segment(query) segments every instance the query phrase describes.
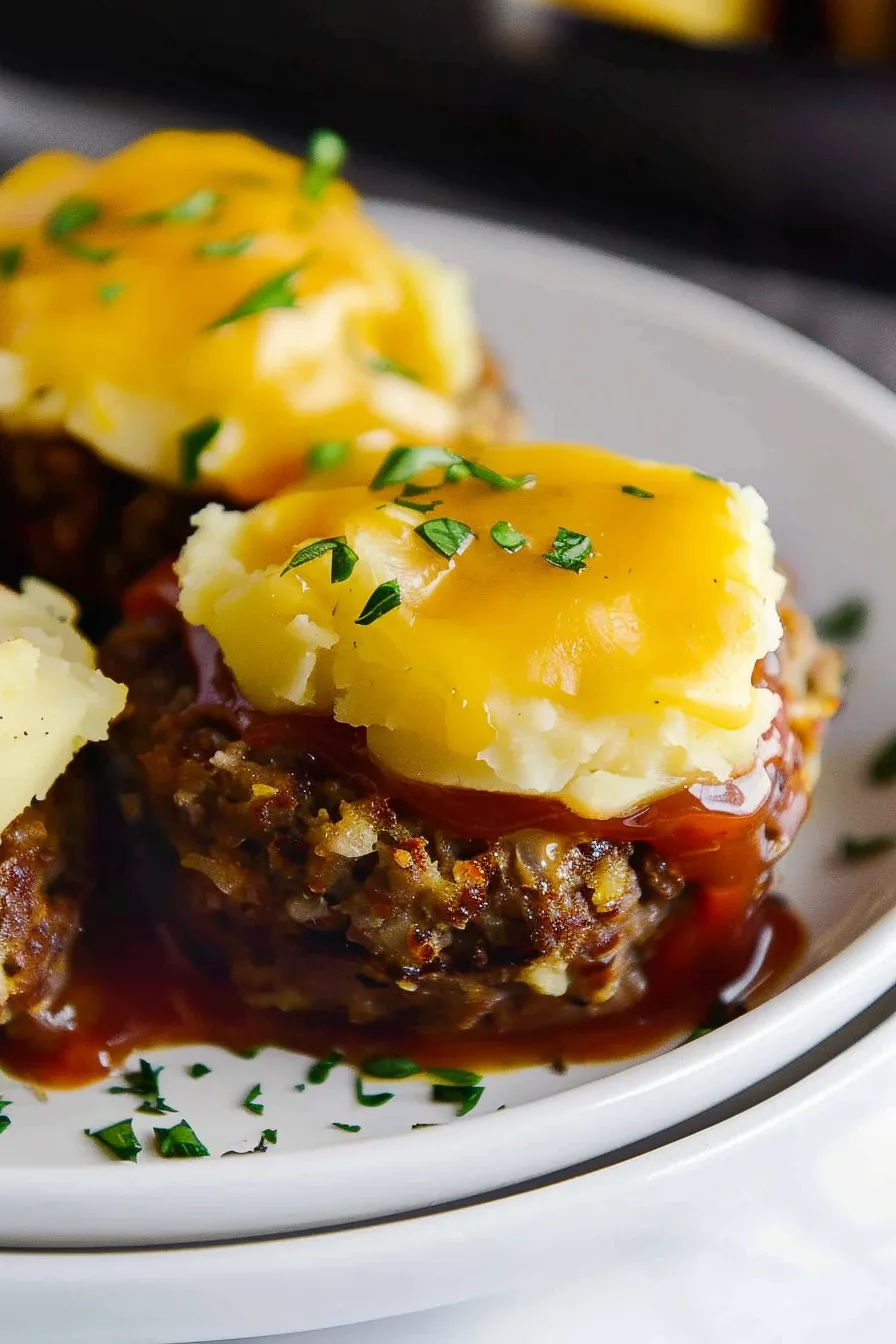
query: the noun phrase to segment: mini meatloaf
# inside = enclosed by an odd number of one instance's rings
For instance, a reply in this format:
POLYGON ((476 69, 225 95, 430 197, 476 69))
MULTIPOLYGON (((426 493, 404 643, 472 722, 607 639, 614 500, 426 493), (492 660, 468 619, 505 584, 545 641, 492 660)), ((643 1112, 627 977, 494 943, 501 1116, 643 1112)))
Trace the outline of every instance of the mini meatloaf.
POLYGON ((353 189, 334 175, 345 149, 335 135, 314 136, 305 162, 237 134, 166 132, 150 136, 99 162, 68 153, 41 153, 0 180, 0 402, 1 576, 16 582, 24 571, 66 586, 91 612, 113 606, 125 586, 184 542, 189 515, 202 500, 221 499, 243 506, 310 475, 367 476, 369 456, 398 443, 486 441, 509 431, 516 413, 477 331, 464 276, 434 260, 396 247, 366 216, 353 189))
POLYGON ((679 468, 635 463, 581 447, 494 448, 476 462, 432 449, 390 453, 368 489, 293 493, 240 515, 209 507, 173 573, 162 568, 130 592, 126 620, 104 645, 103 668, 130 686, 129 705, 113 735, 125 812, 179 858, 179 875, 161 901, 168 921, 195 956, 227 970, 248 1004, 334 1013, 355 1023, 396 1019, 421 1030, 510 1029, 631 1006, 660 978, 673 998, 689 977, 742 964, 755 912, 807 809, 823 724, 838 705, 839 665, 783 596, 759 496, 679 468))
POLYGON ((77 609, 58 591, 31 579, 20 594, 0 588, 0 915, 0 1026, 20 1014, 38 1015, 48 1007, 65 980, 69 952, 79 927, 82 903, 91 886, 95 858, 91 844, 91 798, 88 777, 75 756, 86 743, 106 737, 109 721, 124 705, 124 690, 95 670, 92 650, 72 626, 77 609))

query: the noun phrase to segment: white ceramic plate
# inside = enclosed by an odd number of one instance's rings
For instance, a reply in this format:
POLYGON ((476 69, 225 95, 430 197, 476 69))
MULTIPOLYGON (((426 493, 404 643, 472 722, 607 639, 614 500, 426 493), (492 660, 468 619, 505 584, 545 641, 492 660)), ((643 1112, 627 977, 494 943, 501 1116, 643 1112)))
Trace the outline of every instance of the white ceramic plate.
MULTIPOLYGON (((887 829, 896 819, 896 789, 871 792, 862 784, 862 765, 872 745, 896 726, 896 610, 891 576, 896 570, 896 400, 832 356, 754 315, 681 282, 549 239, 442 215, 382 206, 380 218, 395 235, 464 266, 472 276, 483 327, 505 360, 537 435, 601 442, 627 453, 676 460, 757 486, 769 501, 780 553, 795 571, 805 605, 816 611, 853 592, 869 598, 874 612, 869 635, 851 654, 850 706, 834 727, 818 801, 779 883, 806 919, 812 941, 803 979, 765 1007, 683 1050, 639 1063, 572 1070, 562 1078, 543 1068, 491 1079, 477 1113, 424 1132, 410 1132, 414 1121, 446 1121, 445 1109, 428 1106, 422 1085, 402 1085, 397 1099, 376 1112, 355 1107, 348 1069, 337 1070, 327 1085, 296 1093, 304 1062, 275 1050, 249 1062, 205 1048, 154 1053, 166 1067, 164 1094, 186 1116, 214 1154, 252 1146, 262 1125, 279 1129, 278 1148, 246 1161, 164 1162, 146 1150, 136 1166, 109 1162, 81 1132, 122 1118, 130 1109, 100 1087, 38 1101, 21 1085, 3 1084, 13 1122, 0 1140, 0 1245, 36 1247, 163 1243, 244 1236, 349 1222, 463 1197, 551 1171, 643 1138, 734 1093, 821 1039, 877 996, 891 982, 896 961, 896 917, 883 890, 896 873, 896 858, 848 869, 831 865, 830 853, 842 831, 887 829), (253 1082, 262 1083, 265 1115, 256 1121, 239 1104, 253 1082), (183 1066, 196 1058, 214 1066, 212 1075, 194 1082, 183 1066), (360 1135, 334 1131, 332 1121, 363 1124, 360 1135)), ((150 1136, 152 1119, 137 1116, 138 1135, 150 1136)))
POLYGON ((588 1340, 612 1332, 644 1344, 652 1321, 651 1344, 765 1340, 779 1344, 833 1344, 849 1337, 865 1344, 892 1337, 894 1248, 896 1244, 896 1169, 892 1140, 896 1116, 896 1019, 892 1018, 846 1051, 789 1088, 717 1125, 596 1172, 446 1212, 349 1230, 188 1249, 75 1253, 8 1252, 0 1256, 3 1339, 10 1344, 175 1344, 312 1330, 416 1312, 498 1294, 474 1332, 455 1319, 454 1330, 429 1314, 370 1332, 380 1344, 420 1344, 424 1341, 588 1340), (530 1295, 552 1289, 559 1300, 540 1337, 531 1332, 530 1295), (569 1304, 583 1297, 574 1280, 587 1278, 593 1287, 584 1315, 570 1330, 569 1304))

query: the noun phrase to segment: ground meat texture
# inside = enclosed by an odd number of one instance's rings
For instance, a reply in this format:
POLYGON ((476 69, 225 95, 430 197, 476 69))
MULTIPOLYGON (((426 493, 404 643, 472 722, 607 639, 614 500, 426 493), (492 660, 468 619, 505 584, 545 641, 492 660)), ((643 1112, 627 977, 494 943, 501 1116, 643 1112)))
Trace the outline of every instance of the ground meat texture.
POLYGON ((195 955, 229 973, 246 1001, 256 1006, 332 1011, 356 1023, 396 1018, 423 1029, 462 1029, 486 1023, 497 1030, 628 1003, 642 993, 641 956, 684 886, 668 864, 639 847, 533 830, 503 836, 490 843, 449 834, 354 776, 337 773, 298 748, 273 737, 267 746, 250 745, 229 711, 196 703, 190 666, 182 652, 175 617, 157 613, 126 623, 105 643, 103 669, 132 686, 128 712, 112 735, 124 812, 136 825, 150 825, 177 854, 179 874, 165 897, 165 918, 195 955))
POLYGON ((80 927, 80 913, 90 885, 88 846, 89 810, 86 786, 76 770, 56 783, 45 801, 33 803, 0 834, 0 1026, 23 1014, 39 1015, 50 1004, 66 980, 70 950, 80 927))

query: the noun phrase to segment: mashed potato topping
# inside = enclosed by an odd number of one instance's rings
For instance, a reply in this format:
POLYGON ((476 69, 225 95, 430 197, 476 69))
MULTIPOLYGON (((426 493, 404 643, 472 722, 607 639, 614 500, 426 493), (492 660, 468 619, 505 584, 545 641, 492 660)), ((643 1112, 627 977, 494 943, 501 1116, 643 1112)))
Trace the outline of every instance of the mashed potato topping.
POLYGON ((482 357, 463 274, 393 246, 363 214, 355 192, 341 180, 315 179, 306 163, 241 135, 171 131, 152 135, 101 161, 59 152, 39 154, 0 181, 0 425, 29 430, 65 429, 115 467, 160 482, 218 490, 239 501, 253 501, 299 478, 312 445, 344 442, 376 445, 451 439, 460 429, 460 402, 480 377, 482 357))
POLYGON ((92 648, 73 626, 78 611, 72 601, 58 590, 35 579, 27 579, 20 594, 0 586, 0 831, 36 798, 41 800, 85 742, 106 739, 109 722, 124 708, 126 689, 96 670, 92 648))
POLYGON ((386 768, 405 777, 478 789, 557 796, 584 817, 610 817, 694 783, 726 780, 749 769, 780 702, 772 690, 752 685, 755 664, 778 645, 782 633, 776 606, 783 590, 762 500, 754 490, 713 480, 684 467, 646 463, 579 446, 535 444, 492 448, 470 466, 436 450, 395 451, 377 474, 378 489, 357 486, 283 494, 243 516, 213 504, 203 510, 179 562, 182 612, 215 635, 244 695, 264 712, 317 711, 366 729, 370 751, 386 768))

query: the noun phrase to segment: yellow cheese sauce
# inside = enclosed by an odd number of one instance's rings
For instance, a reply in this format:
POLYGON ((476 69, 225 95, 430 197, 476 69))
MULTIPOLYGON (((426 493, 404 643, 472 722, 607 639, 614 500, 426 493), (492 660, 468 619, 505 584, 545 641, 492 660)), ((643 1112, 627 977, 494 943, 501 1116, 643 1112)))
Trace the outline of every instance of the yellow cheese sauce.
POLYGON ((335 178, 313 197, 305 193, 307 164, 240 134, 167 131, 152 135, 99 162, 68 153, 41 153, 0 180, 0 424, 15 428, 68 431, 117 468, 154 480, 219 492, 241 502, 256 500, 301 477, 310 445, 342 439, 381 451, 392 444, 451 441, 462 429, 460 403, 480 378, 482 355, 463 276, 428 258, 402 252, 365 217, 355 191, 335 178), (190 463, 189 432, 199 426, 215 430, 190 463))
POLYGON ((535 480, 519 488, 494 488, 474 476, 444 483, 444 466, 414 474, 411 487, 437 486, 409 503, 438 504, 425 514, 409 509, 401 481, 378 490, 358 486, 287 493, 242 516, 209 506, 179 561, 184 614, 213 633, 246 698, 266 712, 313 710, 366 729, 371 752, 396 774, 439 784, 556 796, 585 816, 614 816, 694 782, 726 779, 749 768, 779 703, 776 694, 752 684, 755 665, 781 640, 776 604, 782 590, 762 501, 754 491, 709 479, 685 467, 640 462, 576 445, 531 444, 490 448, 477 460, 509 478, 529 473, 535 480), (282 573, 295 551, 318 539, 342 537, 358 558, 347 579, 333 583, 332 550, 282 573), (471 530, 455 556, 444 556, 419 533, 420 526, 449 517, 471 530), (401 602, 368 625, 357 622, 375 589, 396 582, 401 602), (558 529, 585 537, 584 560, 571 569, 556 564, 558 529), (526 541, 512 554, 491 537, 498 522, 509 523, 526 541))

